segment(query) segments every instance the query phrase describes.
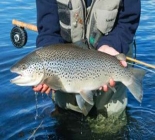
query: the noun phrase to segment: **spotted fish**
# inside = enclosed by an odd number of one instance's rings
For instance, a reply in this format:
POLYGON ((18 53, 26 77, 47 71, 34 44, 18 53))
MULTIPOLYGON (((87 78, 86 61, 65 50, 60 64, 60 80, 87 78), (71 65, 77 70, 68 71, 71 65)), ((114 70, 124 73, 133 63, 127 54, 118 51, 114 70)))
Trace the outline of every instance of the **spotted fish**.
MULTIPOLYGON (((92 106, 94 105, 93 98, 94 95, 92 91, 99 88, 103 85, 108 83, 111 78, 124 84, 138 101, 141 102, 143 96, 142 85, 142 80, 145 73, 143 70, 130 68, 125 68, 120 65, 120 60, 124 60, 125 56, 122 54, 115 56, 111 56, 102 52, 94 50, 90 50, 79 48, 72 44, 59 44, 57 45, 53 45, 37 49, 26 56, 18 62, 11 68, 11 71, 20 75, 10 81, 13 83, 22 86, 35 86, 43 83, 48 85, 51 88, 55 90, 59 90, 63 91, 67 93, 72 93, 76 94, 76 98, 78 106, 81 110, 84 115, 87 115, 92 106), (85 105, 86 102, 89 105, 85 105)), ((115 92, 114 88, 111 89, 115 92)))

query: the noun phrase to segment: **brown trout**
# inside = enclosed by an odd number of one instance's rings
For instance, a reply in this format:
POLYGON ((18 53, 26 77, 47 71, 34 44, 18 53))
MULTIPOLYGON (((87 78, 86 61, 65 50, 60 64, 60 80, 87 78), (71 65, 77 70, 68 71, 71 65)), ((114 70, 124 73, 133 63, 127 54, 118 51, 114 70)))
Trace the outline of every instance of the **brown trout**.
MULTIPOLYGON (((108 83, 111 78, 115 81, 122 82, 139 102, 141 102, 143 95, 142 84, 142 80, 145 74, 143 70, 131 68, 125 68, 120 65, 120 60, 124 60, 126 58, 122 53, 116 56, 112 56, 95 50, 90 50, 79 48, 72 44, 60 44, 56 45, 53 45, 37 49, 26 56, 18 62, 11 68, 11 71, 20 75, 10 81, 13 83, 22 86, 35 86, 43 83, 48 85, 51 89, 63 91, 67 93, 72 93, 76 94, 77 103, 83 114, 86 115, 88 114, 88 110, 85 104, 86 101, 90 106, 94 105, 93 98, 94 94, 93 94, 92 90, 97 90, 103 85, 108 83)), ((89 111, 91 107, 87 107, 89 108, 89 111)), ((115 91, 115 89, 112 90, 115 91)))

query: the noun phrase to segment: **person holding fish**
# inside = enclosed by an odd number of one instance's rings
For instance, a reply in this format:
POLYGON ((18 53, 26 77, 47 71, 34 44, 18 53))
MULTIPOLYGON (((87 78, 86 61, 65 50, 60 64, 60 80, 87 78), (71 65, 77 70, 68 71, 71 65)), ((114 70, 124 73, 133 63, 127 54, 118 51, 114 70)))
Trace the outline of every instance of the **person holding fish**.
MULTIPOLYGON (((113 56, 117 56, 121 53, 132 56, 132 44, 134 36, 139 24, 140 19, 141 7, 140 0, 64 0, 36 0, 37 14, 37 20, 38 34, 36 42, 36 47, 42 47, 51 45, 56 44, 60 44, 73 43, 77 46, 81 47, 84 49, 92 49, 109 54, 113 56)), ((95 109, 99 112, 105 112, 106 116, 114 115, 116 114, 119 116, 125 110, 127 103, 126 87, 121 83, 114 81, 112 77, 109 77, 109 83, 105 84, 99 88, 99 90, 93 97, 95 109)), ((60 108, 73 110, 84 114, 79 108, 77 101, 82 99, 80 98, 76 98, 74 94, 64 93, 60 91, 56 91, 54 101, 60 108)), ((40 84, 37 86, 33 87, 33 90, 37 92, 48 93, 52 90, 47 84, 40 84)), ((125 58, 122 57, 117 59, 119 59, 123 67, 127 67, 127 62, 126 64, 125 58)), ((92 106, 85 103, 86 107, 87 116, 92 108, 92 106)))

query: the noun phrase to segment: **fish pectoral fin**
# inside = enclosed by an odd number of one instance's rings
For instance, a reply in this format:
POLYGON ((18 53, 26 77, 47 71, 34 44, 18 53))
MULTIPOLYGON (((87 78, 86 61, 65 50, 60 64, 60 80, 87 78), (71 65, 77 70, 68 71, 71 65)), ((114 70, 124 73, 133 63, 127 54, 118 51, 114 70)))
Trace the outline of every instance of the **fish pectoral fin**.
POLYGON ((109 85, 111 84, 106 85, 115 93, 116 93, 116 89, 113 87, 109 85))
POLYGON ((51 76, 53 77, 49 77, 45 79, 43 83, 48 85, 48 86, 54 90, 59 90, 63 89, 63 87, 62 83, 58 77, 59 76, 51 76))
POLYGON ((82 97, 80 94, 76 94, 76 99, 78 106, 81 110, 82 112, 85 116, 88 115, 89 112, 93 106, 93 105, 88 104, 82 97))
POLYGON ((121 61, 125 61, 126 60, 126 56, 122 53, 115 55, 116 58, 121 61))
POLYGON ((93 98, 94 94, 92 91, 84 91, 84 90, 80 92, 80 94, 85 101, 91 105, 95 105, 94 104, 93 98))

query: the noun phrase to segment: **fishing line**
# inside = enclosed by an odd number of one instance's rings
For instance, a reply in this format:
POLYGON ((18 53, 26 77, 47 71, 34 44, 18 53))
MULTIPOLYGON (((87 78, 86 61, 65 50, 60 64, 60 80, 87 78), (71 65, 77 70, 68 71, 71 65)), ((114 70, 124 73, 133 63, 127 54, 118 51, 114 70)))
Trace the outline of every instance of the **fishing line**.
POLYGON ((38 114, 38 102, 37 95, 38 97, 38 92, 35 92, 35 99, 36 103, 35 101, 36 105, 36 109, 35 120, 36 120, 39 115, 38 114))
POLYGON ((150 72, 155 74, 155 71, 151 70, 147 68, 134 63, 127 62, 127 64, 133 65, 143 69, 150 72))
MULTIPOLYGON (((34 136, 38 129, 42 126, 43 122, 43 119, 37 128, 36 128, 28 139, 29 140, 34 136)), ((35 138, 34 137, 34 139, 35 139, 35 138)))

